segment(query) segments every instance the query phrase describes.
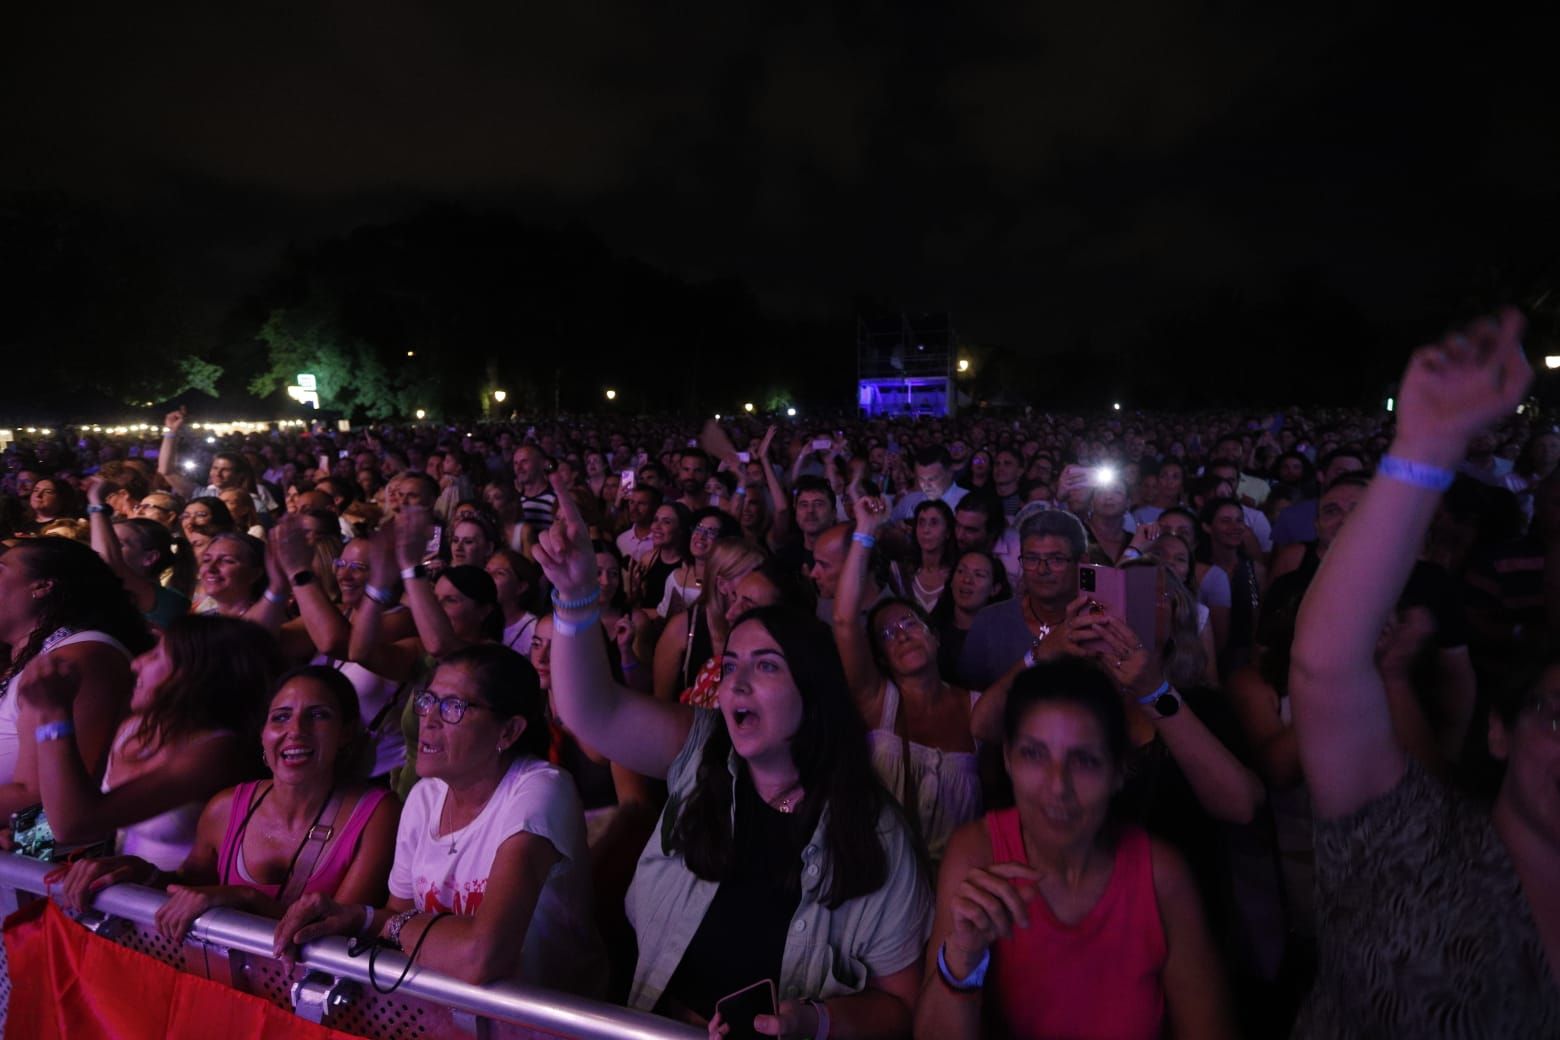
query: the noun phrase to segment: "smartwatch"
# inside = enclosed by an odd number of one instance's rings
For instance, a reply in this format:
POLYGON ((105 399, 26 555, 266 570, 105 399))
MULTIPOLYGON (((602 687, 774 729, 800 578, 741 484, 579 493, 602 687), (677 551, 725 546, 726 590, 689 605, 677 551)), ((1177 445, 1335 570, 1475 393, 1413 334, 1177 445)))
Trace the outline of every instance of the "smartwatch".
POLYGON ((1181 707, 1181 699, 1169 682, 1165 681, 1154 691, 1138 699, 1138 703, 1153 713, 1156 718, 1163 719, 1176 715, 1181 707))
POLYGON ((417 579, 425 579, 428 574, 426 566, 420 562, 412 566, 402 569, 400 575, 403 581, 409 581, 417 579))
POLYGON ((303 569, 291 576, 291 582, 294 587, 303 587, 312 584, 315 580, 315 575, 310 569, 303 569))

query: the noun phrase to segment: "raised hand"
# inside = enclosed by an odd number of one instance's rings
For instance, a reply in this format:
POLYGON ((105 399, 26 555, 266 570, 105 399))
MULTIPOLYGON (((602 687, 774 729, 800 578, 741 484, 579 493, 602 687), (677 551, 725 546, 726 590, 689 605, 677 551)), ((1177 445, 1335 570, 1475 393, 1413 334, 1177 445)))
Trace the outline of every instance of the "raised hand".
POLYGON ((885 499, 881 496, 870 496, 857 499, 854 505, 854 515, 858 532, 867 535, 871 535, 890 522, 892 518, 885 499))
POLYGON ((165 428, 175 434, 181 429, 188 414, 188 409, 182 406, 181 407, 166 414, 165 419, 165 428))
POLYGON ((1056 497, 1058 501, 1068 502, 1075 496, 1080 497, 1090 489, 1090 470, 1084 466, 1074 464, 1064 467, 1057 485, 1056 497))
POLYGON ((1125 621, 1113 615, 1104 614, 1094 629, 1098 637, 1097 653, 1100 666, 1124 693, 1140 697, 1155 691, 1163 681, 1159 649, 1145 644, 1125 621))
POLYGON ((1016 928, 1028 928, 1029 921, 1026 907, 1036 894, 1040 874, 1027 865, 1010 862, 972 869, 961 883, 952 902, 953 928, 945 942, 945 954, 950 970, 961 977, 969 974, 994 942, 1011 937, 1016 928))
POLYGON ((68 718, 82 678, 80 670, 77 664, 58 655, 43 655, 33 659, 18 677, 17 688, 21 702, 46 718, 68 718))
POLYGON ((1472 436, 1494 422, 1511 414, 1522 400, 1533 377, 1532 368, 1522 351, 1521 336, 1526 324, 1520 313, 1509 308, 1493 319, 1480 320, 1465 331, 1414 352, 1403 377, 1397 401, 1397 435, 1393 453, 1445 467, 1460 461, 1472 436))
POLYGON ((1066 608, 1064 620, 1050 629, 1034 646, 1034 656, 1037 661, 1054 660, 1063 656, 1092 656, 1095 652, 1096 630, 1101 620, 1101 615, 1092 609, 1094 605, 1087 594, 1079 594, 1066 608))
POLYGON ((557 514, 552 527, 540 533, 534 551, 535 560, 563 600, 578 600, 584 598, 597 586, 597 567, 587 525, 572 497, 556 473, 549 478, 558 496, 557 514))
POLYGON ((273 554, 278 560, 285 575, 290 576, 314 567, 316 551, 307 543, 307 535, 295 515, 287 515, 272 529, 271 536, 273 554))
MULTIPOLYGON (((423 562, 434 527, 434 518, 430 510, 423 506, 402 505, 394 525, 395 556, 399 568, 403 570, 423 562)), ((568 495, 566 488, 559 492, 560 501, 568 495)))
POLYGON ((1130 547, 1136 549, 1140 552, 1145 552, 1150 545, 1159 537, 1161 530, 1157 523, 1138 524, 1130 543, 1130 547))
POLYGON ((380 588, 391 588, 399 582, 399 569, 396 563, 397 521, 392 518, 385 523, 372 535, 370 561, 370 583, 380 588))
POLYGON ((102 477, 95 476, 88 479, 86 486, 86 495, 89 505, 96 506, 104 506, 106 496, 117 489, 102 477))

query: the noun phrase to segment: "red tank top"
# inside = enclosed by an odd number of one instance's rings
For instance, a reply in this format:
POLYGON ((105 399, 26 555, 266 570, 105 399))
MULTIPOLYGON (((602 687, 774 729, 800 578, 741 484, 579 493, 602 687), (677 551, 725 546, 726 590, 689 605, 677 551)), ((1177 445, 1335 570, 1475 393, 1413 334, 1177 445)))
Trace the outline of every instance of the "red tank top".
MULTIPOLYGON (((1029 927, 993 945, 991 972, 996 984, 995 995, 1010 1036, 1021 1038, 1153 1038, 1161 1036, 1165 1008, 1162 973, 1168 951, 1154 889, 1148 835, 1136 827, 1123 827, 1120 835, 1110 879, 1097 904, 1076 924, 1060 923, 1041 894, 1028 905, 1029 927)), ((1006 809, 986 815, 994 862, 1027 862, 1017 809, 1006 809)))

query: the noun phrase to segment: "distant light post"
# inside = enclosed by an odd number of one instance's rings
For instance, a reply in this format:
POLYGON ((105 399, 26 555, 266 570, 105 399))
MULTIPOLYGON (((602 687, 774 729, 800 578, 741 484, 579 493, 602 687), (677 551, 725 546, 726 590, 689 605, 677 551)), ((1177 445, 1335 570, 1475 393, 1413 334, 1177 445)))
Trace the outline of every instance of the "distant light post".
POLYGON ((797 413, 796 407, 788 407, 786 410, 786 415, 789 417, 795 417, 797 413))
POLYGON ((617 391, 611 388, 605 389, 605 398, 609 401, 614 401, 617 396, 617 391))
POLYGON ((957 363, 957 370, 961 373, 968 373, 970 370, 970 361, 966 358, 960 358, 957 363))
POLYGON ((426 411, 420 408, 415 410, 415 418, 420 421, 426 418, 426 411))
POLYGON ((743 406, 744 411, 748 413, 753 413, 755 409, 755 405, 751 402, 746 402, 743 406))
POLYGON ((507 398, 507 391, 501 389, 493 391, 493 398, 498 404, 502 404, 507 398))

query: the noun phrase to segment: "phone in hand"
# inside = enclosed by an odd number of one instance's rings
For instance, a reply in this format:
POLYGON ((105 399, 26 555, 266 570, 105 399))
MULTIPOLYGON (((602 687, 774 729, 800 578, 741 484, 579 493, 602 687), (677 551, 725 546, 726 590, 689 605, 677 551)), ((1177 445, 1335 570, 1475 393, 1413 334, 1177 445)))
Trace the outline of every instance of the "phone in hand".
POLYGON ((1161 588, 1161 576, 1158 567, 1140 566, 1117 568, 1093 564, 1079 564, 1079 590, 1090 597, 1091 607, 1125 620, 1142 642, 1149 646, 1158 645, 1157 610, 1161 588))
POLYGON ((431 560, 438 557, 442 543, 442 528, 436 525, 432 528, 432 533, 425 547, 424 560, 431 560))
POLYGON ((751 461, 751 453, 744 451, 737 452, 737 457, 740 462, 745 464, 751 461))
POLYGON ((814 438, 811 443, 811 451, 827 451, 832 448, 833 442, 828 438, 814 438))
POLYGON ((634 489, 636 480, 636 471, 632 469, 620 470, 620 488, 622 492, 627 492, 634 489))
POLYGON ((753 1022, 756 1015, 775 1015, 777 1005, 775 983, 770 979, 764 979, 718 1000, 715 1008, 728 1028, 727 1037, 731 1040, 759 1040, 763 1035, 755 1030, 753 1022))

